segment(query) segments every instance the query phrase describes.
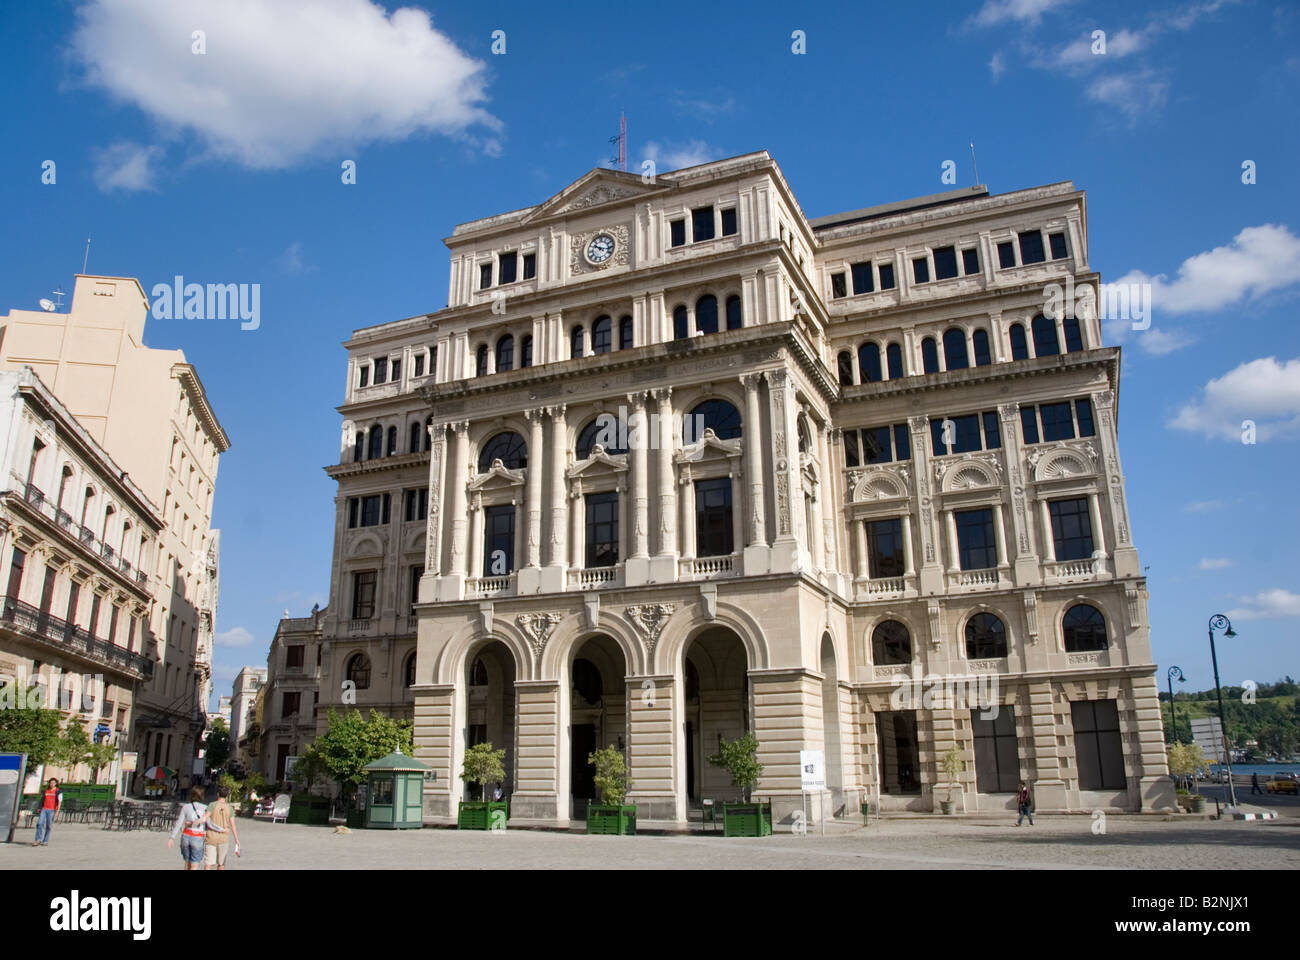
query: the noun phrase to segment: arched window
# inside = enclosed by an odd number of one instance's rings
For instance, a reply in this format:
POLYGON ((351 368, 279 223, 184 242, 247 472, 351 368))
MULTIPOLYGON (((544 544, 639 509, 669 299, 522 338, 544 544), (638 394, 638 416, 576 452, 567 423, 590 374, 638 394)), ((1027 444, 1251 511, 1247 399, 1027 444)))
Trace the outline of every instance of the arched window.
POLYGON ((704 334, 714 334, 718 332, 718 304, 715 296, 708 294, 696 301, 696 330, 704 334))
POLYGON ((1104 617, 1100 611, 1088 604, 1078 604, 1068 609, 1063 618, 1062 627, 1065 648, 1068 653, 1103 651, 1107 649, 1108 642, 1104 617))
POLYGON ((1084 349, 1082 341, 1080 324, 1077 317, 1066 317, 1063 322, 1066 352, 1080 352, 1084 349))
POLYGON ((420 451, 421 447, 421 441, 420 436, 421 430, 421 426, 418 421, 414 421, 409 425, 408 449, 408 453, 415 453, 420 451))
POLYGON ((383 428, 379 425, 374 425, 370 428, 369 435, 369 440, 368 459, 377 459, 383 456, 383 428))
POLYGON ((396 425, 389 427, 387 433, 386 455, 391 456, 395 455, 397 451, 398 433, 396 425))
POLYGON ((1010 327, 1009 336, 1013 360, 1023 360, 1029 357, 1027 341, 1025 330, 1022 324, 1016 323, 1010 327))
POLYGON ((926 337, 922 342, 923 371, 927 374, 939 372, 939 365, 936 341, 930 337, 926 337))
POLYGON ((627 429, 614 414, 601 413, 579 432, 575 452, 577 460, 584 460, 590 457, 593 447, 599 443, 607 454, 615 455, 627 453, 627 429))
POLYGON ((488 346, 485 344, 479 346, 476 351, 475 376, 486 376, 488 363, 488 346))
POLYGON ((599 316, 593 325, 592 332, 592 346, 595 353, 600 354, 612 351, 612 322, 609 316, 599 316))
POLYGON ((843 351, 838 354, 837 363, 839 384, 843 386, 852 385, 853 381, 853 372, 851 355, 847 351, 843 351))
POLYGON ((743 324, 743 317, 742 302, 739 296, 734 295, 727 298, 726 303, 726 330, 741 329, 743 324))
POLYGON ((423 448, 426 452, 431 450, 432 442, 432 434, 429 428, 432 426, 433 418, 430 416, 426 418, 423 442, 423 448))
POLYGON ((1039 314, 1032 320, 1032 332, 1034 344, 1034 351, 1036 358, 1060 354, 1059 341, 1055 321, 1039 314))
POLYGON ((481 658, 477 658, 472 665, 470 673, 469 682, 470 686, 487 686, 489 682, 488 673, 485 664, 481 658))
POLYGON ((904 376, 904 370, 901 347, 898 343, 890 343, 886 350, 888 373, 889 379, 896 379, 904 376))
POLYGON ((493 460, 500 459, 507 469, 520 469, 527 466, 527 444, 521 435, 511 430, 495 434, 482 448, 479 459, 479 473, 490 471, 493 460))
POLYGON ((70 466, 64 465, 62 469, 59 488, 56 503, 56 509, 62 510, 66 492, 72 481, 73 476, 73 472, 70 466))
POLYGON ((408 688, 416 684, 416 665, 417 657, 415 651, 408 655, 406 660, 404 672, 404 685, 408 688))
POLYGON ((633 320, 631 316, 623 316, 619 322, 619 337, 618 350, 632 349, 634 345, 634 331, 633 320))
POLYGON ((982 329, 977 329, 972 336, 972 342, 975 366, 991 365, 991 357, 989 337, 987 332, 982 329))
POLYGON ((688 310, 684 305, 680 305, 673 309, 673 323, 674 339, 684 339, 690 336, 688 310))
POLYGON ((584 659, 575 659, 573 666, 573 688, 587 704, 596 704, 601 701, 603 693, 603 685, 599 670, 591 661, 584 659))
POLYGON ((970 367, 965 331, 959 328, 952 328, 945 332, 943 336, 944 357, 946 370, 964 369, 970 367))
POLYGON ((512 370, 514 363, 514 339, 512 335, 506 334, 497 341, 495 356, 495 371, 498 373, 512 370))
POLYGON ((737 408, 725 400, 711 399, 696 405, 685 419, 683 425, 683 443, 688 444, 695 442, 702 438, 706 429, 711 429, 720 440, 733 439, 741 436, 741 419, 737 408))
POLYGON ((361 462, 364 457, 366 445, 366 431, 362 430, 358 430, 355 437, 354 462, 361 462))
POLYGON ((533 338, 531 334, 526 334, 521 338, 520 351, 520 368, 527 368, 532 366, 533 362, 533 338))
POLYGON ((877 382, 882 380, 882 372, 880 350, 878 345, 870 341, 861 345, 858 351, 859 369, 862 382, 877 382))
POLYGON ((570 354, 571 358, 579 358, 583 356, 585 351, 584 343, 585 333, 581 325, 572 327, 570 337, 570 354))
POLYGON ((968 659, 989 659, 1006 657, 1008 652, 1005 627, 1001 620, 992 614, 982 612, 976 614, 969 619, 965 628, 966 651, 968 659))
POLYGON ((363 653, 357 653, 350 658, 346 666, 345 677, 354 684, 354 689, 359 690, 369 689, 370 681, 370 664, 368 658, 363 653))
POLYGON ((872 634, 873 658, 874 665, 879 666, 909 664, 912 660, 910 633, 905 625, 895 620, 888 620, 877 625, 872 634))

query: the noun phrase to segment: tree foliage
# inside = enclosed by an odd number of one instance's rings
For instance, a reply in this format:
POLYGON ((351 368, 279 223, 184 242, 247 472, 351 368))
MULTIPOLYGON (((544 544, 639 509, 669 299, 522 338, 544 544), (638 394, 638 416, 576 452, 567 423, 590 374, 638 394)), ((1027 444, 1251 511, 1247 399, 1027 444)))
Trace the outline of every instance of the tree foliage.
POLYGON ((602 803, 613 806, 621 806, 632 784, 628 781, 626 764, 623 754, 617 747, 610 745, 590 753, 587 762, 595 766, 594 784, 600 791, 602 803))
POLYGON ((1180 777, 1189 776, 1206 767, 1207 761, 1201 748, 1194 744, 1175 743, 1168 748, 1168 765, 1171 774, 1180 777))
POLYGON ((363 718, 360 711, 355 709, 338 712, 332 709, 328 713, 327 730, 299 756, 294 769, 295 777, 306 763, 305 772, 314 776, 327 775, 341 786, 347 796, 353 795, 359 785, 366 781, 365 766, 399 749, 413 756, 413 722, 397 721, 379 712, 372 712, 368 718, 363 718))
POLYGON ((214 769, 223 768, 229 760, 231 751, 230 732, 223 718, 216 718, 205 739, 206 762, 209 768, 214 769))
POLYGON ((711 765, 725 769, 731 777, 733 785, 743 791, 745 799, 749 799, 752 788, 756 786, 765 766, 757 761, 758 741, 751 733, 747 732, 742 737, 729 741, 719 738, 719 752, 707 759, 711 765))
POLYGON ((34 709, 0 709, 0 751, 28 754, 27 766, 31 769, 51 761, 61 739, 59 712, 38 708, 34 709))
POLYGON ((504 749, 494 751, 491 742, 486 742, 469 747, 465 753, 464 766, 459 778, 467 782, 480 784, 482 800, 487 801, 487 784, 498 782, 505 780, 504 762, 505 754, 504 749))

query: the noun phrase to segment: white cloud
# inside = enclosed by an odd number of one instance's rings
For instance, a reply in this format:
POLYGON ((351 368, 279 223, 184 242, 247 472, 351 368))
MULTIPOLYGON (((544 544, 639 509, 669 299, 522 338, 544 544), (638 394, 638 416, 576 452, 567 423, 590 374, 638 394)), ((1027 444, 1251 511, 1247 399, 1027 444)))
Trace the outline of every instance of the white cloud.
POLYGON ((1241 364, 1223 376, 1209 381, 1200 397, 1185 404, 1170 423, 1170 427, 1233 441, 1241 441, 1244 421, 1249 420, 1256 424, 1256 439, 1262 441, 1290 434, 1300 429, 1300 357, 1280 363, 1272 356, 1241 364))
POLYGON ((254 635, 245 628, 237 626, 225 631, 216 633, 214 639, 216 645, 226 647, 246 647, 254 641, 254 635))
POLYGON ((1142 114, 1156 111, 1163 107, 1167 99, 1169 83, 1149 67, 1141 70, 1124 73, 1114 73, 1094 79, 1085 90, 1085 95, 1090 99, 1123 114, 1132 126, 1142 114))
POLYGON ((1107 62, 1126 57, 1143 49, 1148 43, 1149 30, 1133 31, 1126 28, 1106 33, 1105 53, 1094 53, 1095 42, 1091 32, 1067 44, 1038 66, 1081 67, 1100 66, 1107 62))
POLYGON ((719 158, 721 152, 700 140, 691 140, 685 143, 666 143, 662 145, 655 141, 648 141, 643 148, 643 159, 653 162, 660 173, 706 163, 719 158))
POLYGON ((976 25, 989 26, 1011 21, 1037 23, 1043 14, 1068 4, 1071 0, 987 0, 973 18, 976 25))
POLYGON ((163 154, 162 148, 155 146, 145 146, 123 141, 119 141, 95 152, 93 176, 97 186, 103 193, 115 190, 138 191, 154 189, 156 174, 155 163, 163 154))
POLYGON ((1184 508, 1185 512, 1194 513, 1202 513, 1213 512, 1222 509, 1224 506, 1223 500, 1217 500, 1194 501, 1187 504, 1184 508))
POLYGON ((1199 565, 1199 569, 1205 571, 1225 569, 1235 565, 1234 561, 1228 558, 1201 558, 1199 565))
POLYGON ((990 60, 988 65, 992 76, 993 82, 997 82, 1005 71, 1005 59, 1001 51, 996 51, 990 60))
MULTIPOLYGON (((500 129, 500 122, 479 106, 486 100, 484 64, 465 55, 448 37, 434 29, 428 13, 407 6, 390 14, 370 0, 175 0, 92 0, 80 9, 71 47, 89 82, 149 114, 171 135, 195 134, 214 154, 254 168, 284 168, 318 153, 432 132, 473 140, 473 128, 500 129), (193 53, 191 35, 197 28, 205 31, 206 53, 193 53)), ((489 154, 497 142, 490 138, 478 145, 489 154)))
POLYGON ((1280 588, 1262 592, 1252 597, 1244 596, 1238 598, 1244 606, 1228 611, 1227 615, 1230 619, 1239 620, 1272 619, 1290 617, 1300 617, 1300 595, 1280 588))
POLYGON ((305 263, 303 256, 303 244, 299 241, 293 241, 277 259, 276 263, 286 272, 292 274, 300 274, 316 272, 317 266, 305 263))

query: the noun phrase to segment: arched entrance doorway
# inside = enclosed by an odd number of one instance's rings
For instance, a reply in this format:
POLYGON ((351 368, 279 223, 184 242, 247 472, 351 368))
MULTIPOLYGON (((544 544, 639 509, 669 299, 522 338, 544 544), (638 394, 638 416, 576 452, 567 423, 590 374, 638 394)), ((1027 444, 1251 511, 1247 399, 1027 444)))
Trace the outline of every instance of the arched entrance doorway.
POLYGON ((627 730, 626 701, 626 660, 619 645, 608 635, 596 635, 583 642, 575 649, 569 672, 570 776, 571 817, 585 821, 588 802, 597 798, 594 780, 595 768, 587 760, 594 750, 612 745, 624 749, 627 730))
MULTIPOLYGON (((492 640, 467 657, 465 748, 486 742, 492 744, 494 750, 506 750, 504 765, 506 780, 501 784, 504 795, 508 797, 513 791, 516 753, 515 664, 511 652, 502 641, 492 640)), ((464 799, 479 799, 476 786, 465 784, 464 799)), ((460 769, 452 772, 459 777, 460 769)))
POLYGON ((744 645, 734 632, 724 627, 714 627, 702 631, 687 644, 683 654, 683 716, 681 732, 685 765, 683 786, 688 808, 697 808, 702 799, 725 800, 740 799, 739 791, 733 787, 727 772, 709 764, 706 758, 718 752, 720 739, 733 740, 743 735, 750 727, 748 660, 744 645))
POLYGON ((842 745, 840 719, 840 704, 837 666, 833 641, 829 633, 823 633, 821 646, 822 698, 826 785, 831 795, 830 816, 837 816, 842 812, 844 805, 842 745))

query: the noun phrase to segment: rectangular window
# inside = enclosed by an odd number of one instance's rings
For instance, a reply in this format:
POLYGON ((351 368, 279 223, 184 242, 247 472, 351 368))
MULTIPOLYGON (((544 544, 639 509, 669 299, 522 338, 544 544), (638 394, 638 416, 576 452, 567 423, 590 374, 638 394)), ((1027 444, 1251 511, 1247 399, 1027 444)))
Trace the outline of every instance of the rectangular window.
POLYGON ((422 352, 414 355, 413 361, 414 365, 413 370, 413 377, 418 378, 424 376, 424 370, 425 358, 422 352))
POLYGON ((904 576, 905 571, 901 518, 867 522, 867 533, 869 568, 869 576, 874 579, 904 576))
POLYGON ((586 495, 585 503, 586 549, 586 568, 611 567, 618 563, 618 494, 613 492, 586 495))
POLYGON ((930 279, 929 266, 927 258, 921 257, 912 259, 914 278, 914 282, 918 284, 928 282, 930 279))
POLYGON ((938 280, 954 278, 958 276, 956 252, 955 248, 951 246, 937 248, 933 250, 935 277, 938 280))
POLYGON ((536 253, 526 253, 523 256, 522 280, 534 279, 536 273, 536 253))
POLYGON ((910 443, 910 437, 908 425, 904 424, 896 424, 893 429, 894 434, 895 452, 895 459, 900 462, 911 460, 910 443))
POLYGON ((480 264, 480 289, 486 289, 492 286, 493 266, 490 262, 480 264))
POLYGON ((866 464, 887 463, 892 461, 891 427, 869 428, 862 431, 863 450, 866 464))
POLYGON ((301 693, 296 691, 294 692, 285 692, 283 695, 281 717, 288 718, 297 715, 300 709, 301 693))
POLYGON ((954 514, 957 532, 959 561, 961 570, 991 569, 997 566, 996 543, 994 533, 993 510, 985 508, 965 511, 956 511, 954 514))
POLYGON ((108 635, 107 639, 110 644, 114 643, 116 635, 120 609, 117 605, 111 605, 110 618, 108 635))
POLYGON ((1094 547, 1087 498, 1075 498, 1066 500, 1050 501, 1048 505, 1057 561, 1085 560, 1092 558, 1094 547))
POLYGON ((1093 437, 1095 433, 1091 404, 1088 399, 1080 399, 1075 401, 1079 437, 1093 437))
POLYGON ((1019 775, 1018 745, 1016 736, 1014 706, 999 706, 996 717, 987 719, 981 717, 982 710, 971 710, 971 720, 974 737, 976 780, 977 791, 981 793, 1014 793, 1018 789, 1019 775))
POLYGON ((730 236, 738 233, 737 216, 737 212, 735 208, 721 210, 721 231, 723 236, 730 236))
POLYGON ((92 636, 97 636, 99 615, 102 599, 100 595, 94 594, 92 598, 92 602, 89 622, 87 628, 88 633, 92 636))
POLYGON ((348 524, 349 528, 354 528, 358 526, 359 508, 360 500, 354 497, 348 499, 348 524))
POLYGON ((733 551, 732 494, 730 477, 695 481, 697 557, 730 555, 733 551))
POLYGON ((879 276, 879 285, 881 290, 893 289, 895 287, 894 268, 893 264, 887 263, 883 263, 878 266, 879 276))
POLYGON ((1055 260, 1063 259, 1067 257, 1067 251, 1065 237, 1064 233, 1054 233, 1049 235, 1051 258, 1055 260))
POLYGON ((843 272, 832 274, 831 278, 832 288, 832 299, 838 299, 843 298, 847 295, 846 286, 846 276, 843 272))
POLYGON ((852 264, 851 269, 854 295, 873 292, 874 288, 873 277, 873 266, 871 262, 852 264))
POLYGON ((1079 788, 1083 790, 1119 790, 1126 786, 1124 759, 1116 702, 1112 700, 1076 701, 1071 704, 1077 762, 1079 773, 1079 788))
POLYGON ((135 634, 137 621, 135 616, 128 616, 128 623, 127 649, 135 653, 135 634))
MULTIPOLYGON (((65 621, 70 625, 75 625, 79 600, 80 585, 75 581, 70 582, 69 598, 66 612, 65 621)), ((134 617, 131 622, 134 623, 134 617)))
POLYGON ((980 416, 976 414, 955 417, 931 419, 932 447, 934 455, 942 456, 948 453, 963 453, 981 450, 980 416), (949 435, 945 437, 945 422, 950 422, 952 426, 949 435), (951 449, 945 441, 951 441, 951 449))
POLYGON ((517 278, 518 262, 518 256, 517 252, 501 253, 499 260, 499 284, 507 284, 515 282, 517 278))
POLYGON ((1036 444, 1040 442, 1035 409, 1032 405, 1020 408, 1022 424, 1023 443, 1028 444, 1036 444))
POLYGON ((1000 268, 1011 268, 1016 266, 1014 247, 1011 241, 1004 241, 997 244, 997 248, 1000 268))
POLYGON ((484 514, 484 559, 482 577, 495 577, 506 576, 514 571, 515 508, 512 504, 486 507, 484 514))
POLYGON ((374 383, 378 385, 386 382, 387 378, 388 358, 377 358, 374 362, 374 383))
POLYGON ((369 384, 370 369, 369 364, 365 364, 360 367, 359 376, 359 382, 358 386, 361 388, 366 388, 369 384))
POLYGON ((409 612, 414 613, 414 608, 418 601, 419 584, 424 572, 423 566, 413 565, 408 568, 409 582, 409 612))
POLYGON ((404 521, 409 522, 427 519, 428 492, 426 488, 417 488, 404 491, 404 521))
POLYGON ((692 232, 693 242, 700 242, 713 239, 715 235, 714 209, 711 205, 707 207, 692 209, 692 232))
POLYGON ((671 238, 670 243, 672 247, 677 247, 684 246, 686 242, 685 235, 685 220, 675 220, 670 223, 670 232, 671 238))
POLYGON ((1001 441, 997 411, 990 411, 982 414, 982 420, 984 431, 984 449, 1001 449, 1001 441))
POLYGON ((364 527, 369 526, 380 525, 381 517, 383 498, 377 494, 361 498, 360 521, 360 526, 364 527))
POLYGON ((1042 441, 1049 442, 1066 439, 1073 439, 1075 435, 1070 403, 1066 402, 1041 404, 1039 409, 1042 431, 1042 441))
POLYGON ((353 573, 353 594, 352 619, 361 620, 371 619, 374 615, 377 580, 377 571, 359 571, 353 573))
POLYGON ((881 792, 888 794, 920 794, 919 755, 916 715, 916 711, 877 712, 876 719, 881 792))
POLYGON ((285 666, 289 669, 301 669, 304 665, 305 646, 301 644, 295 644, 286 646, 286 655, 285 666))
POLYGON ((1042 233, 1036 230, 1019 233, 1018 238, 1021 264, 1031 264, 1044 262, 1046 258, 1043 245, 1042 233))
POLYGON ((963 265, 963 269, 964 275, 969 275, 978 274, 980 270, 978 249, 974 248, 967 248, 962 251, 963 265))
POLYGON ((859 443, 857 431, 853 430, 845 430, 843 435, 844 439, 845 455, 845 462, 847 467, 856 467, 860 465, 859 443))

